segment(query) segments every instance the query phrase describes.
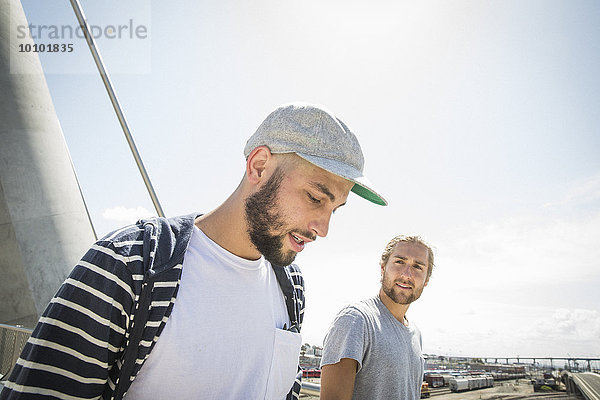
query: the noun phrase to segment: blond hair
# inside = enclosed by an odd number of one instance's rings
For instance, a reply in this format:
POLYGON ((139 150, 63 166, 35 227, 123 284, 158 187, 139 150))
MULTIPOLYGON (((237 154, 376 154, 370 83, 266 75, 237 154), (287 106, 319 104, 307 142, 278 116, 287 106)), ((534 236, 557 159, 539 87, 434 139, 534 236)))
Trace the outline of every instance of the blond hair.
POLYGON ((416 236, 398 235, 389 241, 384 250, 381 256, 380 264, 382 267, 386 265, 393 250, 396 245, 401 242, 408 243, 412 243, 421 245, 427 249, 428 258, 427 271, 427 280, 431 276, 434 265, 434 256, 432 248, 420 237, 416 236))

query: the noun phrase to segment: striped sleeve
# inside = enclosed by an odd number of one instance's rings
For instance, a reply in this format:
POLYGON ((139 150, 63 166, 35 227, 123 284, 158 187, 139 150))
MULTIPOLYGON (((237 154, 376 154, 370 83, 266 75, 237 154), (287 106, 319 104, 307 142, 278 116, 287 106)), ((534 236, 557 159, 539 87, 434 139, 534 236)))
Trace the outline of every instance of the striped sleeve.
POLYGON ((299 365, 298 368, 298 372, 295 380, 291 390, 286 397, 286 400, 295 400, 299 399, 302 385, 301 383, 302 375, 302 369, 299 365))
MULTIPOLYGON (((141 254, 141 243, 130 238, 128 244, 120 245, 112 241, 99 241, 89 250, 67 278, 47 307, 22 352, 0 396, 1 400, 18 399, 99 399, 111 385, 110 378, 118 375, 118 360, 125 346, 131 311, 141 282, 139 277, 143 270, 143 261, 135 254, 137 245, 141 254)), ((129 234, 135 236, 139 228, 131 227, 129 234)))

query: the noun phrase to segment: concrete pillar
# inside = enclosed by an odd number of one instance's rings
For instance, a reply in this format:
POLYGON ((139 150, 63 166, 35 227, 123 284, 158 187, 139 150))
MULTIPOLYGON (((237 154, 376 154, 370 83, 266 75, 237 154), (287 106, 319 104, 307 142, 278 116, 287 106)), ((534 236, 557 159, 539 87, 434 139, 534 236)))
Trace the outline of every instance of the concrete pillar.
POLYGON ((79 187, 58 119, 56 115, 37 53, 19 52, 19 43, 33 43, 31 39, 17 39, 17 27, 29 25, 19 0, 0 0, 0 323, 21 324, 31 327, 75 264, 94 240, 95 236, 79 187))

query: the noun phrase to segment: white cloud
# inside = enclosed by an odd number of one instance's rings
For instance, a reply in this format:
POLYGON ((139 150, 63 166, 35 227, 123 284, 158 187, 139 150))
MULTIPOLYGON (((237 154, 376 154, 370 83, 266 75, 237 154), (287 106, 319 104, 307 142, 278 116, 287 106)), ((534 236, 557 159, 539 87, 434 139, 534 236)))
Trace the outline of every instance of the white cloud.
POLYGON ((419 316, 417 323, 424 335, 424 347, 426 352, 484 357, 514 357, 518 356, 529 357, 562 357, 566 356, 593 357, 600 357, 600 314, 598 310, 583 309, 551 308, 535 306, 481 302, 474 313, 463 310, 460 306, 451 309, 450 313, 443 314, 441 309, 414 309, 419 316))
POLYGON ((600 201, 600 173, 596 173, 596 174, 576 182, 571 188, 567 189, 563 199, 557 202, 549 203, 544 206, 548 207, 555 207, 571 205, 580 205, 592 203, 596 201, 600 201))
POLYGON ((600 355, 599 351, 600 347, 600 312, 596 310, 559 308, 545 315, 541 314, 533 318, 529 326, 524 326, 516 334, 521 343, 530 343, 530 346, 540 350, 545 349, 555 348, 554 353, 559 355, 596 357, 600 355), (560 353, 556 350, 560 349, 560 353))
POLYGON ((127 224, 134 223, 141 218, 148 217, 154 215, 154 213, 141 206, 138 206, 134 208, 129 208, 122 206, 117 206, 110 208, 106 209, 102 212, 102 216, 105 220, 114 221, 123 224, 127 224))
POLYGON ((517 217, 491 223, 474 223, 465 228, 457 229, 456 236, 451 240, 437 245, 438 251, 437 264, 441 266, 436 273, 463 287, 497 287, 502 284, 508 287, 528 286, 535 282, 549 284, 572 282, 593 279, 600 279, 600 270, 597 263, 600 258, 600 211, 586 217, 572 218, 552 216, 517 217))
POLYGON ((554 314, 549 318, 539 319, 533 324, 530 332, 534 338, 545 338, 555 340, 565 341, 569 340, 596 341, 596 345, 591 347, 599 348, 600 336, 600 314, 597 310, 579 309, 569 309, 561 308, 555 310, 554 314))

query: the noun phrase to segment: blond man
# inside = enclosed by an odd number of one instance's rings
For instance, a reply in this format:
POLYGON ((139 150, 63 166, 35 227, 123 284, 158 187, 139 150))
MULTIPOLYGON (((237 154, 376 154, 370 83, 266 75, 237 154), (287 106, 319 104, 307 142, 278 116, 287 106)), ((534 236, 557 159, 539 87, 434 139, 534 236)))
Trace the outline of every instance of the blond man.
POLYGON ((388 243, 381 257, 381 287, 378 295, 346 307, 336 316, 325 337, 322 361, 321 400, 344 399, 365 399, 374 400, 393 399, 414 400, 419 399, 424 369, 421 335, 417 327, 407 319, 406 313, 411 303, 420 297, 431 275, 434 264, 433 250, 420 238, 415 236, 397 236, 388 243))

